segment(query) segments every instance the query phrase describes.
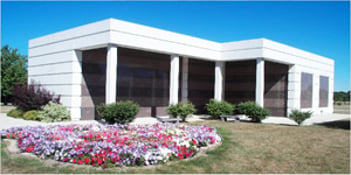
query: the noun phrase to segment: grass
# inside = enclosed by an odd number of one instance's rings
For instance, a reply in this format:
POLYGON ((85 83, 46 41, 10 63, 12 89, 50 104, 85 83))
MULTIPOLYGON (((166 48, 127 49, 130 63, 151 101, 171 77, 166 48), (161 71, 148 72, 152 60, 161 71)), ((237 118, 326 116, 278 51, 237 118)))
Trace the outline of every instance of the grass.
POLYGON ((338 103, 334 104, 334 113, 346 114, 350 114, 350 103, 348 103, 340 102, 339 106, 338 103))
POLYGON ((117 168, 101 170, 89 167, 78 167, 70 164, 66 165, 59 163, 49 164, 42 160, 11 156, 6 153, 6 146, 3 142, 1 145, 1 173, 77 173, 81 174, 94 173, 202 173, 317 173, 350 173, 350 133, 349 129, 332 128, 324 126, 289 126, 262 124, 246 123, 242 122, 238 123, 215 121, 207 120, 195 123, 198 124, 207 124, 211 126, 216 127, 224 139, 223 144, 213 150, 207 151, 205 155, 186 161, 177 161, 154 167, 117 168))

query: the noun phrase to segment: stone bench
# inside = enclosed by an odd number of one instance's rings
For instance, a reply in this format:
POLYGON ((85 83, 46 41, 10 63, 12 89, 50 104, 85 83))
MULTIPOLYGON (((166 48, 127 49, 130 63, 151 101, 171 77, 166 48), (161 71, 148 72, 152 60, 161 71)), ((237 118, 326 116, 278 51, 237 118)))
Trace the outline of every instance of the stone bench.
POLYGON ((182 119, 176 118, 157 118, 160 122, 164 123, 168 122, 166 123, 177 123, 177 125, 179 125, 179 121, 182 119))
POLYGON ((239 115, 220 115, 221 120, 224 122, 228 121, 227 120, 227 118, 235 119, 234 120, 234 122, 240 121, 240 119, 239 115))

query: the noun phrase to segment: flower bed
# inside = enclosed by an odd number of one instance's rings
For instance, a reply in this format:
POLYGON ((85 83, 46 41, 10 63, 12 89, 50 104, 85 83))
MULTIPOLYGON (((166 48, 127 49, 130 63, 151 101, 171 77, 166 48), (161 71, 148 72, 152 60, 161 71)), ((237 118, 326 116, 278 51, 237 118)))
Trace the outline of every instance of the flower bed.
POLYGON ((28 127, 16 127, 0 131, 2 138, 17 139, 19 149, 23 152, 29 152, 34 154, 43 159, 52 158, 58 161, 69 162, 79 164, 86 164, 96 166, 101 166, 102 168, 120 166, 149 165, 163 163, 175 159, 185 159, 193 156, 198 152, 200 147, 206 146, 209 144, 214 144, 221 141, 221 137, 217 133, 215 129, 204 125, 198 126, 182 126, 178 127, 172 124, 155 124, 151 126, 143 126, 137 125, 133 126, 125 125, 109 125, 95 124, 83 125, 74 124, 70 125, 59 125, 28 127))

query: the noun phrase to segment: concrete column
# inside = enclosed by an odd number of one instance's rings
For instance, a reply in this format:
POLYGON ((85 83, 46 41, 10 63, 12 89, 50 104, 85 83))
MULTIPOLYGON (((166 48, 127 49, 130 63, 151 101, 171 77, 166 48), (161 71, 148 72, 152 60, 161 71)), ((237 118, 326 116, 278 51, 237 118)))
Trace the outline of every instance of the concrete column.
POLYGON ((81 88, 82 84, 82 76, 83 78, 82 69, 82 51, 74 50, 72 52, 73 61, 74 73, 71 74, 72 78, 71 84, 72 86, 72 92, 78 92, 78 97, 71 97, 71 101, 70 106, 67 106, 70 112, 71 119, 72 121, 76 121, 81 120, 81 116, 82 98, 81 99, 82 92, 81 88), (79 86, 75 86, 74 84, 76 84, 79 83, 79 86))
POLYGON ((181 88, 182 94, 181 92, 182 96, 182 102, 187 102, 188 100, 188 59, 187 57, 183 57, 182 68, 182 90, 181 88))
POLYGON ((106 72, 106 76, 105 97, 105 103, 107 104, 116 102, 116 95, 117 87, 116 89, 117 79, 117 46, 113 45, 108 45, 107 50, 106 72))
POLYGON ((179 56, 175 55, 173 55, 171 56, 170 67, 170 87, 169 100, 169 104, 177 104, 178 102, 178 98, 179 80, 179 56))
POLYGON ((256 100, 256 104, 262 107, 264 107, 264 91, 265 81, 264 79, 265 75, 264 66, 264 62, 263 58, 258 58, 256 61, 256 94, 255 96, 256 100))
POLYGON ((225 67, 225 62, 218 62, 217 60, 215 67, 215 74, 214 97, 215 100, 222 101, 224 98, 224 91, 225 67))
POLYGON ((287 105, 287 114, 289 114, 292 110, 296 109, 300 109, 300 105, 301 81, 301 73, 298 69, 297 65, 290 65, 288 75, 288 94, 287 100, 288 98, 287 105))
POLYGON ((329 92, 328 96, 329 100, 328 98, 328 105, 329 113, 333 113, 334 111, 333 103, 334 103, 333 97, 334 95, 334 74, 331 74, 329 77, 329 90, 328 94, 329 92))
POLYGON ((312 93, 312 110, 316 112, 313 113, 318 114, 321 112, 319 108, 319 95, 320 81, 319 83, 320 79, 320 75, 317 73, 313 73, 313 77, 312 82, 313 82, 312 93))

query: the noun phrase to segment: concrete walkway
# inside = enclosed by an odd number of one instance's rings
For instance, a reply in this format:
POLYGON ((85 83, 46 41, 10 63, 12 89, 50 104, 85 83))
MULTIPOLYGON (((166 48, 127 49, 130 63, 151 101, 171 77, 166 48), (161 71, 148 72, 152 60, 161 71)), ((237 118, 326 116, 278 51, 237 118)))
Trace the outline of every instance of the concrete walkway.
MULTIPOLYGON (((324 115, 312 115, 311 118, 305 120, 305 121, 301 124, 305 126, 317 124, 334 121, 341 120, 350 120, 351 118, 349 114, 326 114, 324 115)), ((290 125, 298 125, 295 121, 289 118, 285 117, 267 117, 266 119, 261 122, 264 123, 277 124, 290 125)))
MULTIPOLYGON (((80 124, 99 123, 95 120, 72 121, 63 122, 51 123, 45 123, 36 121, 32 121, 20 119, 9 117, 4 113, 0 113, 0 130, 17 126, 36 126, 41 125, 64 124, 62 125, 71 124, 80 124)), ((326 115, 315 115, 303 122, 302 125, 308 125, 319 124, 321 123, 334 121, 347 119, 349 120, 351 119, 349 114, 330 114, 326 115)), ((264 123, 277 124, 292 125, 296 125, 298 124, 294 121, 288 118, 284 117, 267 117, 266 119, 261 122, 264 123)), ((155 123, 159 123, 159 122, 156 118, 152 117, 143 117, 141 118, 137 118, 131 123, 132 125, 136 124, 145 125, 145 124, 150 125, 155 123)), ((204 115, 194 115, 191 117, 187 118, 187 121, 191 122, 196 121, 200 121, 205 119, 210 118, 210 116, 204 115)))

